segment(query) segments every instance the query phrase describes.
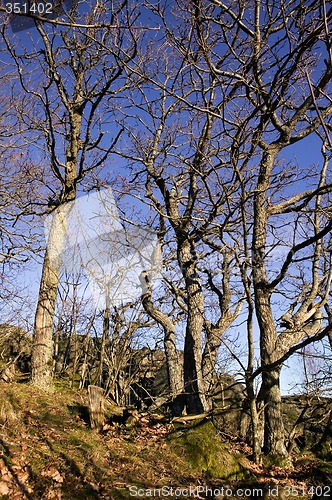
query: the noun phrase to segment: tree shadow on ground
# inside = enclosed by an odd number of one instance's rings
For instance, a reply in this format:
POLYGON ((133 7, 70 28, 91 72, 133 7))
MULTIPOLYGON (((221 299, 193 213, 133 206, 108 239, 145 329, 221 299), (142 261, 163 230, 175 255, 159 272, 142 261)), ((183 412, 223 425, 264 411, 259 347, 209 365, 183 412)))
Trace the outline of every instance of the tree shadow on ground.
POLYGON ((17 487, 28 500, 34 500, 34 497, 32 497, 27 487, 19 478, 17 473, 17 469, 15 469, 11 463, 11 459, 13 458, 13 454, 12 454, 8 445, 1 437, 0 439, 0 452, 2 447, 3 453, 1 458, 2 458, 5 465, 12 477, 14 483, 17 487))

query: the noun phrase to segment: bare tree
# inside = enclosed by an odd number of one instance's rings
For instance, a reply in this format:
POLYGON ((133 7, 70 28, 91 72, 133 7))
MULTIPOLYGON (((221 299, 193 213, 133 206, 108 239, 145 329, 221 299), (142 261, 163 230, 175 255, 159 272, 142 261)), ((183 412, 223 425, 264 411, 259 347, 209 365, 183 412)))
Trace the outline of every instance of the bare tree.
MULTIPOLYGON (((229 240, 240 246, 238 235, 245 229, 246 246, 238 255, 243 274, 251 320, 254 306, 260 333, 260 370, 254 370, 252 346, 250 347, 248 369, 252 378, 261 373, 264 404, 264 453, 286 456, 279 384, 280 371, 283 363, 309 337, 312 342, 329 331, 324 325, 323 310, 330 293, 330 266, 322 273, 322 262, 331 225, 329 209, 331 186, 328 163, 331 142, 329 138, 331 114, 330 84, 332 73, 330 36, 331 8, 323 2, 317 1, 305 5, 301 2, 283 3, 278 9, 267 1, 227 5, 219 0, 199 1, 178 3, 172 13, 159 6, 154 7, 164 33, 163 56, 151 63, 144 76, 153 91, 154 100, 141 90, 132 101, 151 115, 148 123, 144 123, 146 134, 132 133, 132 141, 136 146, 136 155, 129 155, 132 161, 143 164, 147 174, 146 193, 155 208, 168 221, 176 236, 178 260, 186 285, 188 316, 185 352, 188 363, 185 372, 186 389, 193 394, 202 394, 201 351, 201 335, 204 322, 204 294, 198 268, 198 243, 217 221, 225 245, 229 240), (317 131, 324 138, 322 166, 307 172, 305 168, 287 169, 281 155, 317 131), (286 314, 278 325, 276 297, 283 297, 286 314), (278 252, 287 252, 280 268, 270 258, 278 252), (305 278, 296 276, 303 261, 307 263, 305 278), (160 193, 152 198, 151 183, 160 193), (299 279, 307 283, 303 290, 298 285, 299 279)), ((195 404, 189 404, 190 411, 198 411, 206 406, 205 398, 199 397, 195 404)), ((137 83, 143 76, 142 68, 135 67, 137 83)), ((141 125, 145 119, 141 114, 135 118, 141 125)))
MULTIPOLYGON (((215 373, 215 367, 221 336, 237 315, 240 308, 233 307, 227 248, 222 234, 228 230, 228 204, 232 205, 232 197, 235 190, 231 169, 227 169, 223 156, 226 146, 221 142, 222 124, 210 112, 218 103, 219 98, 215 91, 215 80, 213 76, 196 88, 193 77, 199 78, 194 67, 188 66, 184 71, 178 70, 186 63, 187 54, 179 54, 169 45, 163 56, 156 60, 151 57, 143 76, 137 70, 132 77, 137 89, 132 92, 132 109, 139 109, 139 114, 122 109, 127 121, 125 126, 128 136, 128 145, 125 152, 118 149, 119 154, 128 158, 135 166, 136 189, 140 191, 144 181, 146 202, 159 214, 155 226, 162 236, 169 232, 176 258, 178 270, 182 277, 183 287, 171 286, 172 292, 181 303, 186 315, 186 331, 184 341, 184 388, 187 411, 191 413, 200 413, 208 409, 211 403, 207 397, 208 388, 215 373), (215 322, 205 316, 205 284, 210 287, 211 293, 218 297, 219 318, 215 322), (224 247, 223 279, 214 279, 211 273, 212 267, 206 256, 224 247), (158 77, 158 84, 151 99, 151 83, 158 77), (178 95, 172 96, 172 89, 176 89, 178 95), (216 240, 216 248, 208 247, 216 240), (141 126, 137 132, 137 122, 141 126)), ((151 295, 144 294, 143 302, 147 311, 162 325, 170 344, 174 345, 175 330, 173 322, 168 320, 153 303, 151 295)), ((153 50, 149 46, 149 55, 154 54, 153 50)), ((177 359, 174 352, 169 358, 177 359)), ((131 185, 132 193, 135 181, 131 185)))
POLYGON ((135 9, 128 9, 128 1, 107 7, 96 5, 92 2, 85 6, 82 12, 74 6, 69 15, 68 22, 64 25, 43 23, 40 19, 35 21, 37 31, 31 34, 31 47, 21 47, 11 38, 5 25, 2 29, 2 36, 17 76, 16 91, 21 98, 32 103, 31 109, 16 105, 17 115, 21 121, 30 150, 37 154, 41 151, 49 170, 48 188, 50 195, 45 212, 49 213, 58 207, 63 207, 62 211, 55 214, 53 227, 50 234, 44 262, 35 322, 34 345, 32 364, 32 383, 47 390, 51 385, 53 347, 52 342, 53 322, 60 268, 60 261, 57 257, 61 250, 66 224, 70 209, 70 202, 74 201, 80 184, 88 185, 90 173, 103 167, 121 132, 121 128, 116 126, 110 134, 104 124, 108 119, 103 113, 103 103, 115 97, 126 84, 123 74, 123 68, 136 55, 136 34, 131 29, 135 15, 135 9))

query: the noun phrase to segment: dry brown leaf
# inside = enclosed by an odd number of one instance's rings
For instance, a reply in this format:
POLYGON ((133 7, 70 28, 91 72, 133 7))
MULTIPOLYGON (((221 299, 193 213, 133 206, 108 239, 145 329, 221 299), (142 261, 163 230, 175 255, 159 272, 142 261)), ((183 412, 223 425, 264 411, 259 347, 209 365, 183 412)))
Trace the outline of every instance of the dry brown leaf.
POLYGON ((46 470, 41 473, 42 476, 50 478, 54 481, 58 483, 63 483, 64 479, 63 477, 58 470, 54 465, 52 465, 46 470))
POLYGON ((22 493, 19 492, 11 495, 11 500, 25 500, 27 496, 22 493))
POLYGON ((50 500, 59 500, 63 498, 61 491, 59 490, 52 489, 47 493, 46 498, 50 500))
POLYGON ((8 482, 6 481, 0 481, 0 495, 8 495, 10 490, 9 491, 8 482))
POLYGON ((4 469, 1 474, 1 477, 2 481, 9 482, 11 482, 13 478, 12 474, 7 470, 9 469, 4 469))

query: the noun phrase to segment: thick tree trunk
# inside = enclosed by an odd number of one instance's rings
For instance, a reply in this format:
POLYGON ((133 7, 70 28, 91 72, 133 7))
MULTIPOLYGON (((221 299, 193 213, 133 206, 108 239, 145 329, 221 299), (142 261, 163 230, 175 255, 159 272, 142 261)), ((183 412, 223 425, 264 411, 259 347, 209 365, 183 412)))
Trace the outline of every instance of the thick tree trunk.
POLYGON ((176 339, 175 328, 164 332, 164 345, 166 358, 168 379, 171 393, 172 401, 171 405, 173 414, 176 416, 182 414, 184 405, 183 402, 183 386, 181 361, 181 357, 176 347, 176 339))
MULTIPOLYGON (((62 179, 63 188, 60 200, 61 204, 54 213, 49 235, 44 261, 35 321, 31 380, 32 384, 46 390, 51 389, 52 379, 53 351, 53 327, 58 285, 61 266, 61 255, 66 234, 68 220, 73 206, 72 202, 76 199, 76 187, 77 165, 80 147, 80 131, 82 120, 82 115, 79 107, 80 97, 76 96, 78 103, 70 105, 71 122, 70 139, 67 146, 66 155, 65 180, 62 179)), ((79 76, 77 90, 80 88, 82 75, 79 76)), ((67 102, 67 110, 69 105, 67 102)))
POLYGON ((264 403, 264 453, 267 454, 279 455, 283 457, 287 457, 287 452, 285 444, 285 434, 283 422, 280 387, 279 384, 280 372, 281 366, 273 370, 265 369, 265 367, 276 361, 279 356, 276 348, 277 334, 272 313, 269 292, 259 287, 256 291, 255 302, 256 300, 256 312, 260 330, 260 343, 262 371, 262 395, 264 403))
POLYGON ((285 444, 285 434, 283 422, 281 398, 280 387, 279 383, 281 366, 272 370, 263 368, 276 361, 280 357, 276 348, 277 334, 271 308, 269 292, 260 287, 256 292, 256 308, 257 316, 260 328, 260 343, 262 371, 262 395, 264 403, 264 445, 263 449, 265 454, 279 455, 283 457, 287 457, 287 450, 285 444))
POLYGON ((53 366, 53 324, 57 293, 59 274, 59 266, 53 264, 50 258, 49 250, 47 250, 43 266, 37 309, 35 318, 34 337, 31 367, 32 365, 31 380, 32 384, 45 390, 51 389, 53 366))
POLYGON ((269 371, 262 374, 262 386, 264 402, 264 445, 263 450, 266 455, 270 454, 285 457, 288 455, 285 444, 285 433, 282 415, 282 407, 279 383, 280 375, 280 369, 269 371))
POLYGON ((184 384, 187 412, 190 414, 198 414, 209 410, 209 405, 206 398, 202 367, 202 335, 204 320, 204 302, 202 290, 196 268, 195 258, 191 250, 191 245, 189 239, 179 243, 178 258, 185 281, 186 285, 188 314, 187 319, 186 332, 184 348, 184 384))
POLYGON ((287 456, 283 423, 279 382, 280 371, 281 367, 270 371, 264 368, 278 359, 277 344, 277 333, 270 300, 272 291, 268 288, 268 282, 265 263, 266 257, 266 241, 267 235, 268 213, 266 206, 266 200, 273 164, 278 148, 274 146, 264 152, 261 163, 257 189, 254 200, 254 227, 252 257, 256 313, 260 331, 260 351, 262 370, 262 395, 264 402, 264 453, 283 457, 287 456))
POLYGON ((216 370, 217 358, 221 343, 221 338, 224 332, 225 332, 225 328, 215 328, 211 327, 206 333, 206 338, 205 345, 202 357, 202 374, 204 382, 206 395, 212 395, 215 388, 216 376, 216 370))
POLYGON ((53 365, 53 337, 54 315, 55 311, 60 270, 61 268, 61 254, 66 233, 67 223, 72 206, 67 202, 61 209, 54 213, 52 224, 49 235, 46 252, 44 259, 41 281, 35 319, 34 332, 34 338, 32 356, 32 362, 31 383, 36 386, 45 390, 50 390, 52 381, 53 365))

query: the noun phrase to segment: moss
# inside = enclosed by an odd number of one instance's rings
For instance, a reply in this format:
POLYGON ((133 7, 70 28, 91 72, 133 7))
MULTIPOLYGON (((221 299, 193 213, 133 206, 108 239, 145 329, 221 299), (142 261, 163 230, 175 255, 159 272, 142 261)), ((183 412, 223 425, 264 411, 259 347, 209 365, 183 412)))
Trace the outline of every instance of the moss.
POLYGON ((111 488, 110 493, 112 499, 115 500, 127 500, 129 495, 129 493, 128 489, 124 488, 115 489, 111 488))
POLYGON ((324 461, 320 466, 320 468, 325 476, 327 476, 330 480, 332 477, 332 462, 330 461, 324 461))
POLYGON ((287 457, 283 457, 283 456, 276 454, 270 454, 264 457, 263 458, 263 463, 265 467, 269 468, 273 466, 282 467, 286 467, 290 465, 291 465, 291 459, 287 457))
POLYGON ((236 480, 244 479, 245 472, 239 461, 240 457, 230 452, 211 421, 201 422, 187 429, 183 429, 180 431, 175 431, 170 438, 171 443, 177 453, 183 455, 189 461, 196 472, 205 474, 211 477, 216 478, 236 480))
POLYGON ((324 443, 316 443, 313 447, 314 450, 319 458, 329 461, 332 459, 332 439, 328 438, 324 443))
POLYGON ((81 437, 73 434, 70 434, 68 437, 68 444, 74 446, 79 449, 84 449, 82 450, 90 451, 94 449, 93 443, 90 443, 85 440, 81 439, 81 437))
POLYGON ((99 498, 99 496, 95 489, 88 484, 84 484, 78 485, 76 479, 71 482, 67 480, 64 484, 62 488, 61 492, 64 496, 62 497, 68 500, 72 500, 93 499, 99 498))

